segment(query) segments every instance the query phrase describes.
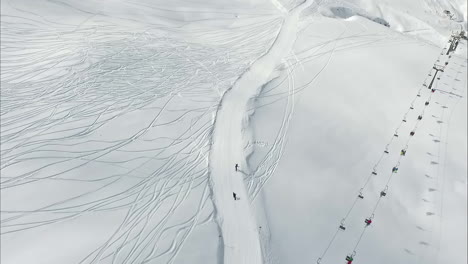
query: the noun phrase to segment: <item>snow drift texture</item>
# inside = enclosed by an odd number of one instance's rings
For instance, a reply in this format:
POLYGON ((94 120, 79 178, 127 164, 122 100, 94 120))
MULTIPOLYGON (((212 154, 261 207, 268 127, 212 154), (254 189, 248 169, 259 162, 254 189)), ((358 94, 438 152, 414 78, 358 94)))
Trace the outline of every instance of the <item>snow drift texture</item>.
MULTIPOLYGON (((320 257, 347 209, 413 101, 414 109, 406 117, 412 125, 421 112, 424 116, 385 198, 376 212, 375 219, 356 251, 355 263, 466 263, 466 180, 467 168, 466 41, 461 41, 453 56, 441 55, 451 33, 466 28, 466 1, 456 0, 373 1, 369 0, 330 1, 261 0, 87 1, 55 0, 46 1, 2 0, 1 128, 1 263, 311 263, 320 257), (442 64, 449 62, 443 75, 434 84, 438 91, 432 94, 430 106, 424 107, 424 97, 414 101, 419 90, 429 97, 431 92, 422 86, 433 78, 428 75, 434 63, 442 64), (233 170, 236 163, 240 165, 239 173, 233 170), (234 202, 233 191, 241 198, 234 202)), ((321 263, 341 263, 352 250, 368 215, 412 127, 407 125, 400 128, 401 137, 392 141, 388 156, 379 164, 379 174, 369 182, 365 200, 357 205, 346 222, 347 230, 338 236, 321 263)))

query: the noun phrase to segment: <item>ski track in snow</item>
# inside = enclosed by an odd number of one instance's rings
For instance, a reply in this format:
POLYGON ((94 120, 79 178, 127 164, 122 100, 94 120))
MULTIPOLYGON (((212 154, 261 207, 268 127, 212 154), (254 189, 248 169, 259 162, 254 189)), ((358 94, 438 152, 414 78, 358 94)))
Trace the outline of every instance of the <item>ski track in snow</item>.
MULTIPOLYGON (((195 36, 216 41, 216 46, 189 43, 143 29, 127 31, 117 25, 102 23, 71 26, 33 18, 2 15, 2 49, 1 130, 2 250, 12 253, 2 254, 2 262, 24 261, 23 256, 7 250, 15 246, 10 239, 25 238, 37 231, 53 235, 55 229, 66 226, 79 234, 80 230, 97 229, 86 249, 79 249, 86 254, 65 259, 69 263, 173 263, 186 240, 195 228, 213 221, 213 210, 209 199, 208 176, 208 157, 212 132, 212 118, 219 99, 219 91, 225 91, 263 49, 272 42, 281 19, 272 16, 254 20, 233 30, 199 30, 191 33, 195 36), (113 219, 107 223, 99 219, 91 225, 82 222, 91 217, 100 217, 113 219)), ((46 252, 38 263, 57 263, 57 254, 46 252)), ((83 232, 83 236, 66 238, 70 242, 78 243, 93 232, 83 232)), ((47 245, 54 237, 45 236, 41 244, 47 245)))
POLYGON ((224 94, 220 107, 217 112, 214 128, 212 147, 210 155, 210 180, 213 193, 213 198, 217 213, 217 219, 221 229, 224 246, 224 263, 240 264, 244 263, 248 264, 263 263, 257 224, 250 208, 250 199, 244 182, 243 175, 248 174, 244 151, 244 137, 242 132, 246 127, 247 110, 249 100, 256 96, 262 87, 269 79, 275 68, 285 56, 289 55, 296 38, 298 27, 299 16, 303 10, 311 5, 313 1, 306 1, 291 11, 285 19, 276 39, 267 53, 256 61, 236 82, 233 87, 224 94), (240 164, 240 172, 235 172, 234 167, 235 163, 240 164), (233 196, 234 191, 241 199, 234 201, 233 196))
MULTIPOLYGON (((77 224, 83 217, 111 215, 107 234, 94 235, 92 248, 77 259, 67 259, 67 263, 173 263, 195 228, 217 219, 224 243, 224 263, 269 263, 267 241, 260 234, 249 205, 273 172, 281 156, 287 130, 294 106, 294 94, 305 87, 294 88, 294 67, 329 54, 328 62, 336 51, 360 47, 387 39, 387 35, 358 35, 362 40, 351 43, 339 43, 342 36, 296 53, 300 59, 295 62, 288 61, 298 30, 299 14, 313 3, 308 1, 288 12, 277 0, 271 1, 285 17, 275 41, 273 32, 277 32, 282 18, 269 16, 229 31, 196 29, 191 35, 216 42, 217 46, 188 43, 146 30, 128 31, 112 24, 89 25, 87 19, 77 27, 40 20, 38 15, 31 18, 2 15, 2 34, 1 137, 2 241, 35 233, 28 233, 45 230, 45 234, 66 224, 78 234, 81 230, 77 224), (288 92, 272 94, 287 97, 282 124, 271 150, 254 172, 249 172, 245 155, 247 119, 251 100, 256 97, 275 69, 281 63, 287 64, 288 92), (270 50, 260 58, 235 82, 234 78, 241 75, 253 59, 272 43, 270 50), (219 106, 213 129, 213 119, 220 96, 228 87, 219 106), (234 202, 231 192, 236 192, 241 199, 234 202), (234 163, 239 163, 241 172, 234 172, 234 163), (218 208, 214 215, 210 197, 218 208), (321 51, 329 46, 334 46, 329 50, 321 51), (23 195, 28 199, 16 199, 23 195)), ((77 243, 76 237, 70 236, 65 243, 77 243)), ((5 250, 1 262, 8 259, 5 255, 15 255, 5 250)), ((47 246, 48 236, 43 236, 43 244, 47 246)), ((43 264, 51 254, 44 253, 43 264)))

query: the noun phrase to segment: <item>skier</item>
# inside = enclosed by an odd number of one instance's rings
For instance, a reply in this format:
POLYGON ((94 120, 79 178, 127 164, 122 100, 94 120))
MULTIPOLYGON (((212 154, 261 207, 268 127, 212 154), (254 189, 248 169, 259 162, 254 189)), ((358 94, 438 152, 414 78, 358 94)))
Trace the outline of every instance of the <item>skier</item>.
POLYGON ((422 115, 419 115, 418 118, 418 120, 422 120, 423 116, 422 118, 422 115))
POLYGON ((237 173, 239 165, 237 164, 235 164, 235 170, 237 173))
POLYGON ((373 221, 369 218, 365 219, 366 226, 370 226, 370 225, 372 222, 373 221))
POLYGON ((430 104, 429 103, 427 100, 425 103, 426 106, 430 104))
POLYGON ((398 170, 398 168, 397 167, 393 167, 392 169, 392 173, 396 173, 398 170))
POLYGON ((347 264, 352 264, 353 260, 353 259, 352 255, 348 255, 346 258, 347 264))
POLYGON ((237 195, 234 191, 233 193, 233 196, 234 200, 237 200, 237 195))
POLYGON ((413 132, 412 130, 410 133, 410 136, 414 136, 415 134, 414 130, 413 132))
POLYGON ((405 156, 406 154, 406 150, 404 149, 402 149, 400 154, 401 156, 405 156))

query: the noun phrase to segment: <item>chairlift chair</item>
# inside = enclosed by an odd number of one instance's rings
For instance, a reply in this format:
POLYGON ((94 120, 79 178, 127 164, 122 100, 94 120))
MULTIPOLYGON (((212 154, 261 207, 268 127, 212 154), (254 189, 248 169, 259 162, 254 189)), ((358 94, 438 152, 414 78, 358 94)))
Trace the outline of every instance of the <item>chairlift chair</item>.
POLYGON ((343 219, 340 224, 339 228, 344 231, 345 229, 346 231, 346 228, 344 224, 344 219, 343 219))

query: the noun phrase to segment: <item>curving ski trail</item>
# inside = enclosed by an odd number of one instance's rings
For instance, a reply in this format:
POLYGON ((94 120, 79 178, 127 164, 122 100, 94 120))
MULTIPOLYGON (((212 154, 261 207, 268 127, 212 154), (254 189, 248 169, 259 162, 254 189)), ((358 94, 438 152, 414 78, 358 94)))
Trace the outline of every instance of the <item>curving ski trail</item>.
POLYGON ((224 244, 224 263, 229 264, 251 264, 262 263, 262 255, 257 225, 250 208, 250 200, 244 182, 243 175, 248 174, 244 151, 244 137, 242 132, 246 125, 248 104, 251 99, 258 95, 262 86, 269 81, 270 75, 285 56, 289 55, 295 42, 298 29, 299 18, 302 11, 311 5, 313 1, 306 1, 290 11, 283 22, 282 26, 273 44, 268 51, 249 68, 223 96, 222 100, 217 112, 214 125, 212 147, 210 154, 210 179, 213 195, 213 199, 217 212, 217 220, 220 227, 224 244), (240 166, 240 172, 235 172, 234 166, 237 162, 240 166), (241 199, 234 201, 233 196, 234 191, 241 199))

